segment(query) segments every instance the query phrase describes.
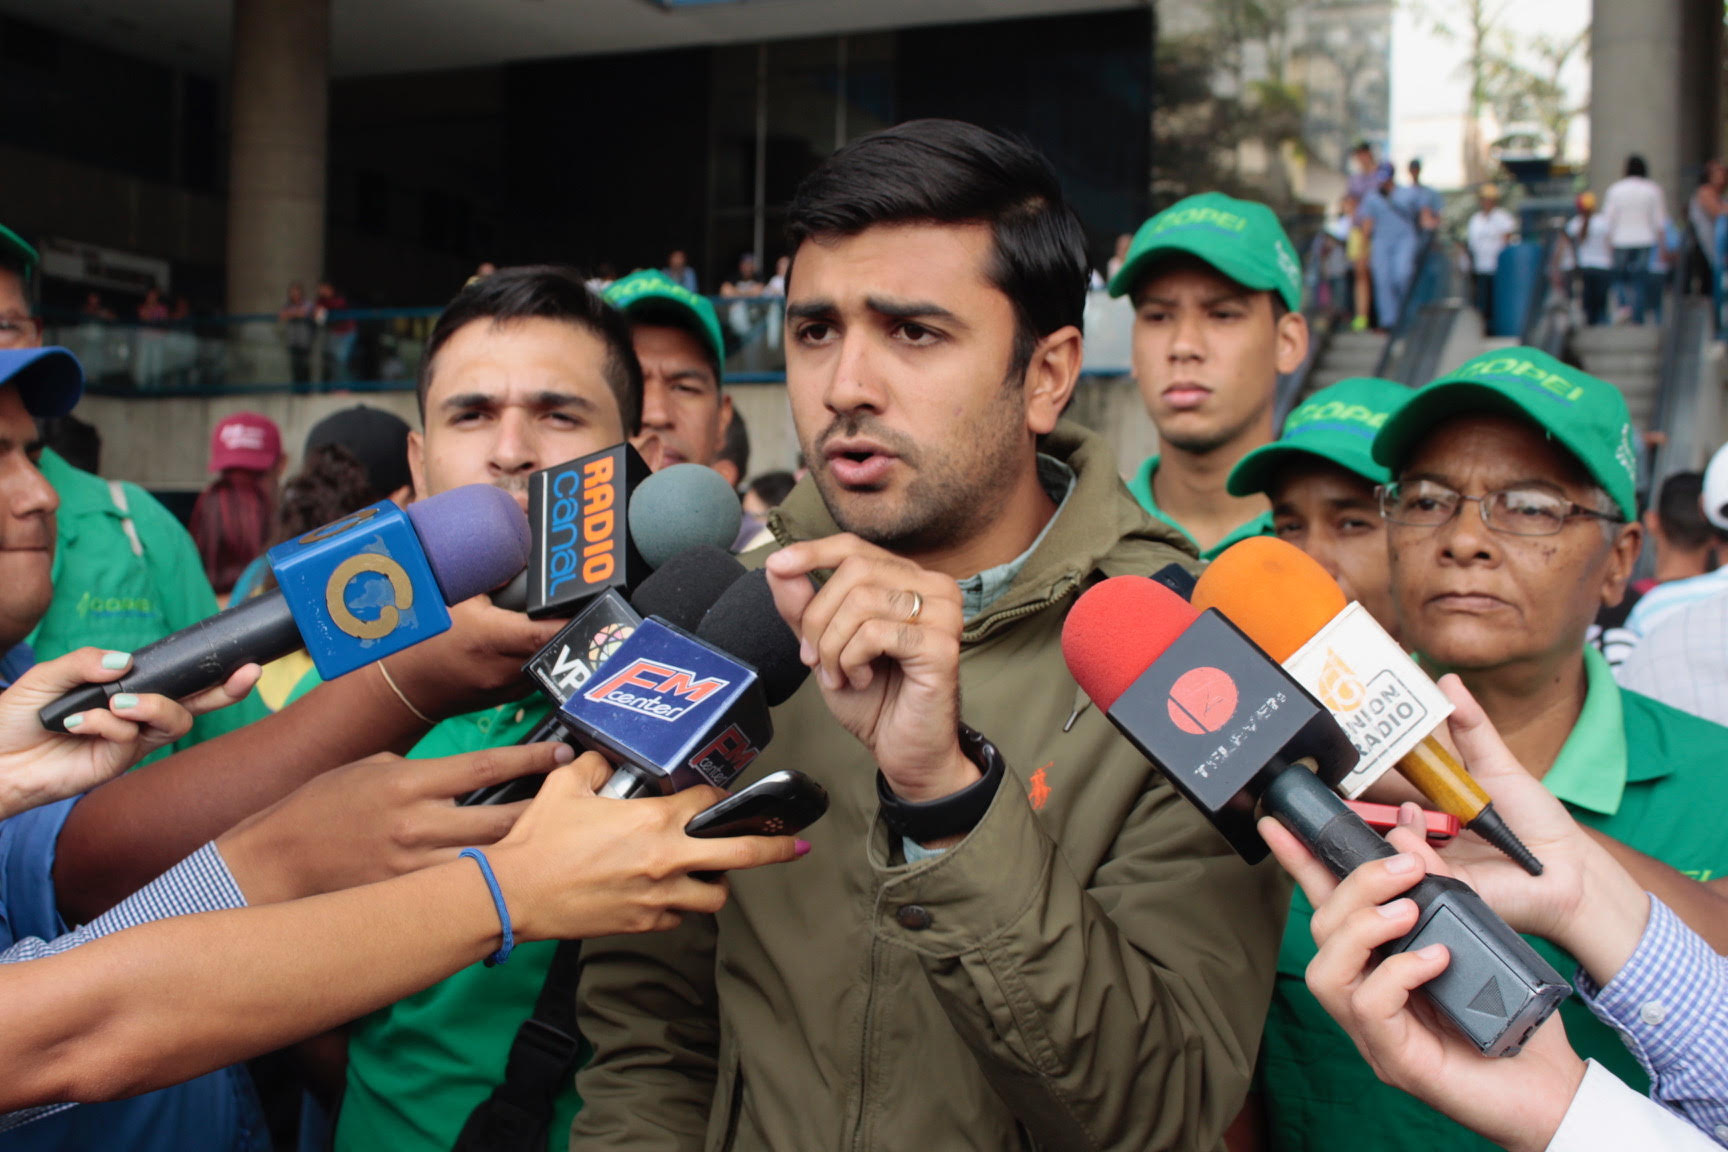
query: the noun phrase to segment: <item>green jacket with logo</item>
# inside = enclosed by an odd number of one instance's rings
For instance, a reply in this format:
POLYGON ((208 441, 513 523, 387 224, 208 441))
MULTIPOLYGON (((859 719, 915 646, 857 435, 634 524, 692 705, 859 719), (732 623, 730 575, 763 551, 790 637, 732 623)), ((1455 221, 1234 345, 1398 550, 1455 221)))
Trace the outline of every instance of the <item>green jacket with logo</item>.
MULTIPOLYGON (((120 483, 126 510, 119 508, 108 481, 70 465, 50 449, 44 449, 38 466, 60 498, 55 556, 52 564, 53 598, 48 610, 28 639, 39 660, 49 660, 86 645, 130 652, 214 615, 219 607, 190 534, 163 505, 137 484, 120 483)), ((144 759, 143 764, 233 730, 267 714, 256 692, 237 704, 196 718, 189 733, 179 742, 144 759)))
MULTIPOLYGON (((873 760, 831 717, 813 678, 774 715, 775 739, 745 779, 786 767, 806 771, 830 791, 830 812, 804 833, 814 850, 799 862, 732 875, 730 903, 717 917, 690 917, 673 933, 587 942, 579 1004, 582 1029, 597 1053, 576 1081, 585 1105, 572 1127, 572 1148, 665 1149, 1214 1149, 1245 1096, 1270 993, 1289 889, 1273 862, 1250 868, 1081 695, 1060 654, 1060 627, 1078 592, 1106 576, 1149 573, 1194 556, 1169 529, 1145 516, 1124 489, 1101 439, 1064 425, 1043 446, 1079 474, 1067 506, 1008 590, 967 626, 962 639, 963 718, 1000 747, 1010 771, 987 813, 965 840, 937 858, 907 866, 878 817, 873 760)), ((838 531, 813 486, 803 482, 770 522, 781 544, 838 531)))

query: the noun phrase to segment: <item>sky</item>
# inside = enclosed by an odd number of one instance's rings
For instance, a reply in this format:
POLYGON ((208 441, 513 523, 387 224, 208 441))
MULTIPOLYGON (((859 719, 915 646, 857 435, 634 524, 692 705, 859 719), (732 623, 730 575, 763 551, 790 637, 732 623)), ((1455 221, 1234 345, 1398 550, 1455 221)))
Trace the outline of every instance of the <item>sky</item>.
MULTIPOLYGON (((1423 159, 1425 181, 1439 188, 1457 187, 1463 183, 1461 140, 1468 85, 1462 71, 1464 48, 1435 32, 1421 12, 1441 4, 1454 21, 1461 5, 1455 0, 1406 0, 1395 9, 1391 69, 1391 156, 1400 167, 1414 156, 1423 159)), ((1567 38, 1590 23, 1591 0, 1513 0, 1505 5, 1504 25, 1523 38, 1540 30, 1556 38, 1567 38)), ((1588 96, 1589 66, 1586 59, 1574 59, 1563 79, 1579 104, 1588 96)), ((1587 154, 1588 116, 1575 117, 1566 157, 1573 162, 1583 161, 1587 154)))

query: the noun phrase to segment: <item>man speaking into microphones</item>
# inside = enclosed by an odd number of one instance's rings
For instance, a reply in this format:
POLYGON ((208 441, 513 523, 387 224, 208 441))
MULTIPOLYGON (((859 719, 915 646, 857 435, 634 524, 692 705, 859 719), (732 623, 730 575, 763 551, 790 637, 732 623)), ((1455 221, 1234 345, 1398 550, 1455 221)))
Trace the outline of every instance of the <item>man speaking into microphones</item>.
POLYGON ((1078 379, 1087 263, 1081 230, 1047 161, 1024 146, 956 121, 918 121, 854 141, 808 176, 791 205, 786 325, 788 392, 809 475, 774 514, 765 586, 813 675, 771 718, 775 737, 741 779, 793 766, 815 777, 832 799, 796 885, 732 876, 732 911, 688 921, 653 945, 616 938, 585 941, 577 1010, 595 1054, 576 1079, 585 1104, 570 1132, 572 1148, 840 1148, 1213 1147, 1241 1102, 1253 1060, 1287 891, 1282 878, 1239 859, 1094 708, 1080 711, 1059 650, 1061 620, 1079 588, 1108 574, 1155 571, 1194 553, 1132 503, 1103 441, 1058 419, 1078 379))

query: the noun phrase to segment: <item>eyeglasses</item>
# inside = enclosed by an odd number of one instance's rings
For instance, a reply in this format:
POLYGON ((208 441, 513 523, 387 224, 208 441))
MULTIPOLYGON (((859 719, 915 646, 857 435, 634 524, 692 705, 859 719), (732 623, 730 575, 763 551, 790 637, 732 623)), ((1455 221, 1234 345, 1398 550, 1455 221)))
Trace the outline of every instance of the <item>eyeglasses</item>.
POLYGON ((41 323, 37 318, 20 314, 0 314, 0 348, 9 349, 32 344, 40 337, 41 323))
POLYGON ((1438 482, 1423 480, 1382 485, 1376 489, 1382 516, 1392 523, 1411 527, 1434 528, 1452 521, 1465 501, 1476 501, 1484 524, 1493 531, 1520 536, 1547 536, 1559 533, 1570 518, 1592 518, 1620 524, 1622 517, 1580 505, 1540 489, 1518 488, 1495 491, 1479 496, 1466 496, 1438 482))

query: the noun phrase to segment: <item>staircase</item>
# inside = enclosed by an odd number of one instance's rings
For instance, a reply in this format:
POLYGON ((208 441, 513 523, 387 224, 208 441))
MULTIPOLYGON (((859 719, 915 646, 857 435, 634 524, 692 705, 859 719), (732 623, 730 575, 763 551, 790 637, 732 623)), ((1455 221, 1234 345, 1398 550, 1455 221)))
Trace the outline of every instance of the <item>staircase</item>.
POLYGON ((1626 399, 1634 428, 1648 430, 1653 427, 1662 361, 1661 327, 1653 324, 1603 326, 1580 329, 1572 334, 1571 348, 1584 370, 1619 387, 1626 399))
POLYGON ((1373 375, 1387 338, 1386 334, 1371 332, 1352 332, 1347 330, 1333 333, 1324 354, 1309 376, 1306 392, 1317 391, 1347 378, 1373 375))

